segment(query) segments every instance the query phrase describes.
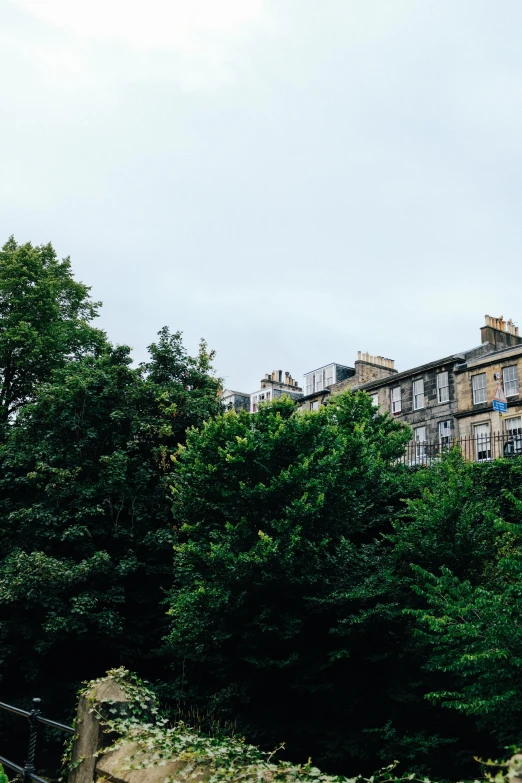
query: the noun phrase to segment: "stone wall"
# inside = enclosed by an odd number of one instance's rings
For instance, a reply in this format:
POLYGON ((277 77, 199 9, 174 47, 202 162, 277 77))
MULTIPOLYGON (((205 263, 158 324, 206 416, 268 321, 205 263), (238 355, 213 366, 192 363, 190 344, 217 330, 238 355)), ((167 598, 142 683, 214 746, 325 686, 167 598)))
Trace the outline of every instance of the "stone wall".
POLYGON ((398 373, 395 369, 370 362, 362 360, 356 360, 354 364, 355 374, 331 386, 331 393, 334 394, 340 393, 349 388, 357 387, 368 382, 385 378, 398 373))

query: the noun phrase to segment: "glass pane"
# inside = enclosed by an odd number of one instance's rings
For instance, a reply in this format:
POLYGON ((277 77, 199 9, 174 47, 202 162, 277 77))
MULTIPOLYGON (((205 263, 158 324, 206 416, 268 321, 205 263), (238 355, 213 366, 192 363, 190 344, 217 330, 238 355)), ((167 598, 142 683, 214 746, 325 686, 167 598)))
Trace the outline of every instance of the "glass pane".
POLYGON ((491 441, 489 433, 489 424, 484 424, 475 426, 476 452, 476 457, 477 461, 482 461, 491 459, 491 441))

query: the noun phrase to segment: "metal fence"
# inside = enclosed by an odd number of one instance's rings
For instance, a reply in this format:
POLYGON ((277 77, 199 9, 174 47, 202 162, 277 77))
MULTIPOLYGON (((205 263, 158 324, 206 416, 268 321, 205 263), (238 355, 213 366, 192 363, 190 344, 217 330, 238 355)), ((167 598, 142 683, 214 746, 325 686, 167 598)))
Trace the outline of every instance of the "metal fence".
POLYGON ((503 433, 491 433, 477 437, 467 437, 456 439, 444 438, 437 442, 413 441, 407 444, 405 453, 400 461, 409 466, 427 466, 437 463, 440 459, 443 453, 448 451, 455 447, 459 448, 465 459, 477 462, 485 462, 504 457, 522 456, 522 434, 510 435, 503 433))
POLYGON ((27 754, 27 758, 23 767, 10 760, 0 755, 0 764, 13 771, 25 781, 35 781, 38 783, 47 783, 47 781, 36 774, 35 762, 36 752, 36 746, 39 724, 43 724, 70 734, 74 735, 75 730, 71 727, 44 717, 40 712, 41 699, 35 698, 32 701, 32 711, 26 711, 8 704, 0 702, 0 709, 5 710, 28 719, 29 723, 29 738, 27 754))

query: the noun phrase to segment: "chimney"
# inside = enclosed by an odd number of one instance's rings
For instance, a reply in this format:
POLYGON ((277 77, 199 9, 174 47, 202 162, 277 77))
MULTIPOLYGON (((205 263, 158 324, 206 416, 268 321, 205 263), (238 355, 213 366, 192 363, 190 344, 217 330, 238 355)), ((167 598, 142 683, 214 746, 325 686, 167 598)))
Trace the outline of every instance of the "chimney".
POLYGON ((378 355, 377 356, 364 352, 358 351, 358 357, 355 363, 355 384, 362 384, 374 380, 384 378, 397 372, 394 366, 394 360, 378 355))
POLYGON ((520 337, 518 327, 514 325, 512 319, 504 321, 503 316, 497 317, 492 317, 485 314, 485 324, 481 329, 481 340, 482 344, 488 343, 498 348, 508 347, 522 343, 522 337, 520 337))
POLYGON ((388 369, 394 370, 394 360, 386 358, 382 356, 378 355, 379 356, 372 355, 367 352, 358 351, 358 355, 357 362, 362 362, 371 364, 388 369))

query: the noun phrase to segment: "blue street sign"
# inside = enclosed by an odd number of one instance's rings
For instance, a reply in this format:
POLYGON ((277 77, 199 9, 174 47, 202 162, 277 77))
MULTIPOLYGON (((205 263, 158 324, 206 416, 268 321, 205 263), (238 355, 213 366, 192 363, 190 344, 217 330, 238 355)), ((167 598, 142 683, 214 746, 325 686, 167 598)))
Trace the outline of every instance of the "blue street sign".
POLYGON ((507 403, 503 401, 497 399, 493 399, 493 410, 505 413, 507 412, 507 403))

